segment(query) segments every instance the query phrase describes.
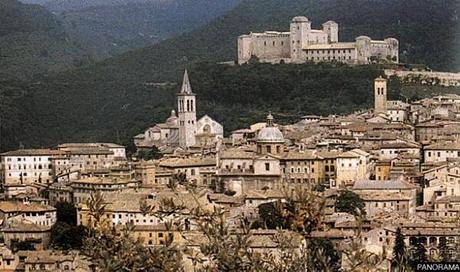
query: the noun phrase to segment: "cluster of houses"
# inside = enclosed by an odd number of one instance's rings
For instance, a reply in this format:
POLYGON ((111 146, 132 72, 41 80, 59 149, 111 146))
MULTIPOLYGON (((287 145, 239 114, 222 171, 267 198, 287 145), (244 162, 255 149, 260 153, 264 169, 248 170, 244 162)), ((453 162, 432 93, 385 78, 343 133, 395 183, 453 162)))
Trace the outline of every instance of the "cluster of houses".
MULTIPOLYGON (((191 218, 181 217, 184 228, 178 229, 166 225, 167 218, 160 218, 153 212, 145 212, 143 206, 147 204, 154 209, 160 209, 164 199, 175 199, 190 210, 197 206, 211 210, 218 206, 225 210, 227 223, 237 233, 242 215, 252 222, 261 221, 258 208, 261 204, 285 200, 288 196, 287 191, 309 186, 319 187, 326 200, 323 227, 312 234, 318 237, 328 238, 339 244, 356 235, 358 222, 349 214, 337 211, 334 201, 343 190, 352 191, 361 197, 365 204, 366 218, 362 226, 363 236, 362 244, 368 251, 378 254, 386 253, 390 260, 395 237, 396 229, 400 228, 408 246, 421 239, 431 257, 435 259, 439 254, 439 241, 446 240, 450 255, 456 254, 455 245, 460 242, 460 229, 458 223, 460 206, 460 95, 442 95, 411 102, 387 101, 387 79, 380 77, 376 79, 374 91, 375 101, 374 109, 359 112, 344 116, 304 116, 296 124, 278 125, 273 115, 269 113, 265 121, 231 132, 230 137, 223 137, 223 127, 206 115, 197 125, 195 114, 197 104, 186 74, 181 92, 178 96, 179 117, 172 115, 164 124, 156 125, 134 139, 140 149, 147 150, 155 145, 164 157, 158 160, 128 159, 123 146, 107 143, 78 143, 62 144, 50 149, 17 150, 0 154, 0 179, 3 194, 0 203, 0 231, 3 237, 3 248, 0 252, 0 272, 8 264, 20 267, 40 265, 40 256, 47 260, 51 259, 55 269, 78 271, 75 264, 88 261, 77 253, 70 255, 55 251, 49 253, 50 229, 57 219, 54 205, 60 202, 73 203, 77 209, 77 223, 91 227, 91 215, 87 200, 98 191, 102 193, 106 206, 102 217, 106 226, 120 227, 129 223, 133 224, 132 235, 140 238, 146 246, 162 246, 167 240, 198 252, 202 236, 191 218), (180 173, 189 182, 203 191, 198 198, 185 189, 174 191, 170 187, 180 173), (11 246, 20 241, 31 241, 39 254, 19 258, 28 252, 11 252, 11 246), (210 139, 206 144, 199 144, 203 137, 210 139)), ((251 247, 254 252, 276 252, 275 235, 279 232, 261 227, 251 231, 251 247)), ((296 233, 285 232, 301 244, 296 233)), ((193 270, 192 263, 185 266, 193 270)))

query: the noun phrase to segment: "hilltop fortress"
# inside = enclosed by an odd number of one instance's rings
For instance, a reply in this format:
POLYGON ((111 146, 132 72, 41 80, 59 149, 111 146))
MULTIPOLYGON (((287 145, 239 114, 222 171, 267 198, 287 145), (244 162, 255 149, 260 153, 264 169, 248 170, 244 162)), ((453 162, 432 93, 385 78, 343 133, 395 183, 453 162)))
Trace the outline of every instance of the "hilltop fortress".
POLYGON ((241 64, 248 62, 253 55, 263 62, 277 63, 284 62, 288 63, 319 62, 330 62, 334 61, 352 64, 366 64, 374 62, 385 62, 398 63, 399 59, 398 47, 399 41, 394 38, 387 38, 383 40, 373 40, 366 36, 360 36, 355 39, 355 42, 339 42, 338 25, 335 21, 329 21, 323 24, 321 30, 312 29, 310 20, 303 16, 297 16, 292 19, 290 26, 290 32, 285 32, 267 31, 263 33, 251 33, 247 35, 238 36, 238 63, 241 64))

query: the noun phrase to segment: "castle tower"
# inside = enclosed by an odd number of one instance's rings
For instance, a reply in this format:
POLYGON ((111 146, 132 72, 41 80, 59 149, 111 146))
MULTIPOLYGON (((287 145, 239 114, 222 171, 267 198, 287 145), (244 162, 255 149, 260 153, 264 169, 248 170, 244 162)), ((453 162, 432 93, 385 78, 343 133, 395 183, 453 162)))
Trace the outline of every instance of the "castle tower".
POLYGON ((179 143, 180 147, 185 148, 189 147, 195 144, 196 124, 196 95, 192 91, 189 79, 187 70, 185 70, 184 75, 183 81, 180 93, 177 94, 178 109, 179 127, 179 143))
POLYGON ((387 112, 387 79, 384 78, 380 76, 380 77, 376 78, 374 82, 374 112, 377 113, 382 113, 386 114, 387 112))
POLYGON ((324 23, 323 24, 323 31, 327 33, 328 35, 328 43, 337 43, 338 41, 338 25, 336 22, 332 21, 328 21, 324 23))
POLYGON ((297 16, 292 19, 290 26, 290 38, 291 54, 291 58, 293 62, 302 62, 303 51, 302 48, 308 44, 308 35, 311 29, 311 22, 306 17, 302 16, 297 16))

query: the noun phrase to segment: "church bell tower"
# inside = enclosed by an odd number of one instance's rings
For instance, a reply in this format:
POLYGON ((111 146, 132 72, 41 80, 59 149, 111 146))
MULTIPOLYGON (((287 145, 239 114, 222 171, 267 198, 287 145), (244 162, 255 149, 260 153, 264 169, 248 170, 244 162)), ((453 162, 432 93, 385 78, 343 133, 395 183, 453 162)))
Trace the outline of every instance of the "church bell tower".
POLYGON ((182 86, 180 91, 177 95, 178 108, 179 128, 179 145, 183 148, 187 148, 195 144, 196 125, 196 95, 192 91, 189 79, 187 70, 185 70, 182 86))
POLYGON ((374 82, 374 111, 377 115, 377 113, 382 113, 386 114, 387 112, 387 79, 384 78, 380 76, 380 77, 376 78, 374 82))

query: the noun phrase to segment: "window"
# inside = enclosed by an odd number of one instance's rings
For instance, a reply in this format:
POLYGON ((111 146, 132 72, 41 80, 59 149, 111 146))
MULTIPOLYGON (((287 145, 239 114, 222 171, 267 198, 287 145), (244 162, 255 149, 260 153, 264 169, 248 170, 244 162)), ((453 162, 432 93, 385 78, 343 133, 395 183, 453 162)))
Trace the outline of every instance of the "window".
POLYGON ((271 153, 271 146, 266 146, 266 151, 267 153, 271 153))
POLYGON ((270 164, 269 163, 265 163, 265 169, 266 171, 270 171, 270 164))

